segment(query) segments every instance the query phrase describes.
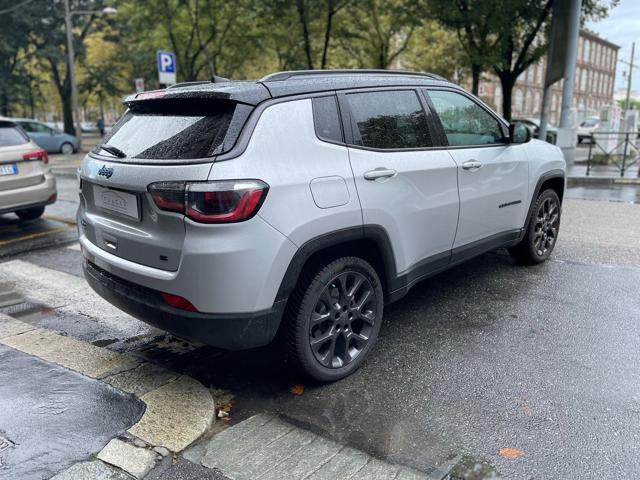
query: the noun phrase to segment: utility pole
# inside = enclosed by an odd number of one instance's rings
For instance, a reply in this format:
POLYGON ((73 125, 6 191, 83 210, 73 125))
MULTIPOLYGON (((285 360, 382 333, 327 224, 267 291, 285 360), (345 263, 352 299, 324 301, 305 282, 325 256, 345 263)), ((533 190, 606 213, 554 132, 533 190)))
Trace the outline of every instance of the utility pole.
POLYGON ((566 52, 564 70, 564 77, 561 110, 558 134, 558 145, 562 150, 568 164, 572 164, 574 160, 577 140, 576 129, 569 126, 570 114, 572 103, 575 72, 576 71, 577 51, 580 23, 581 0, 570 0, 568 22, 566 52))
POLYGON ((81 144, 81 131, 79 114, 78 109, 77 86, 76 85, 74 69, 74 56, 73 37, 71 15, 71 11, 69 5, 69 0, 64 0, 65 14, 65 22, 67 43, 68 67, 68 73, 70 81, 71 91, 71 98, 73 114, 73 118, 75 129, 75 133, 78 140, 78 147, 80 150, 81 144))
POLYGON ((625 107, 625 112, 629 111, 630 107, 630 95, 631 91, 632 77, 634 65, 634 60, 635 42, 632 42, 631 57, 629 65, 630 66, 627 81, 627 87, 625 107))

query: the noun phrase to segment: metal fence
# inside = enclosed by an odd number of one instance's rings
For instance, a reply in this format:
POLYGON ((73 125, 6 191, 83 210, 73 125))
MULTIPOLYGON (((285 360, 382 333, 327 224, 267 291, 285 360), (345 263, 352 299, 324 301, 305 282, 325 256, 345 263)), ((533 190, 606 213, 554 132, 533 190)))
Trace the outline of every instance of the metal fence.
MULTIPOLYGON (((638 132, 596 132, 591 134, 588 154, 586 175, 589 177, 594 160, 597 156, 599 161, 598 164, 615 165, 618 169, 622 178, 627 170, 638 162, 640 158, 640 144, 638 141, 638 132), (610 145, 614 145, 612 149, 610 145)), ((640 168, 638 168, 638 177, 640 177, 640 168)))

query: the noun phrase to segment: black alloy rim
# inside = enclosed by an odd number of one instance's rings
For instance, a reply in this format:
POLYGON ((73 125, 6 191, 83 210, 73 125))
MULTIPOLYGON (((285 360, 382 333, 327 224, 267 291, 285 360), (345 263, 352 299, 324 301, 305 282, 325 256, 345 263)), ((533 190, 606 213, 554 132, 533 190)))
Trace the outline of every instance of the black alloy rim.
POLYGON ((560 216, 557 202, 551 198, 547 198, 542 203, 539 208, 537 213, 534 234, 534 248, 538 256, 544 256, 552 249, 557 239, 559 220, 560 216))
POLYGON ((377 310, 377 302, 375 290, 367 277, 361 273, 353 271, 337 274, 325 287, 322 291, 311 315, 309 334, 309 340, 312 352, 317 361, 325 367, 334 369, 344 367, 352 362, 367 347, 376 320, 377 310))

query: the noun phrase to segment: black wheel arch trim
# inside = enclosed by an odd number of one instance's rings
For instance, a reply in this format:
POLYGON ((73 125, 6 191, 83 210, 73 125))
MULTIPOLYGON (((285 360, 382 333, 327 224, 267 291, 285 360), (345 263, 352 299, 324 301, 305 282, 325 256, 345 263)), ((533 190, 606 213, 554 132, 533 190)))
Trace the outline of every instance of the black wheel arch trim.
POLYGON ((329 248, 364 240, 372 241, 378 249, 381 255, 381 261, 384 268, 384 278, 380 278, 387 290, 395 286, 396 278, 396 266, 390 239, 384 228, 378 225, 361 225, 341 229, 323 234, 308 241, 298 248, 288 266, 276 296, 276 301, 286 300, 294 290, 304 266, 313 255, 329 248))
MULTIPOLYGON (((562 179, 565 185, 564 189, 566 189, 566 176, 564 171, 560 169, 555 169, 544 173, 538 180, 529 204, 524 226, 520 235, 519 240, 522 240, 528 228, 532 213, 534 207, 537 199, 541 192, 542 184, 549 180, 556 178, 562 179)), ((560 198, 560 203, 562 206, 562 198, 560 198)))

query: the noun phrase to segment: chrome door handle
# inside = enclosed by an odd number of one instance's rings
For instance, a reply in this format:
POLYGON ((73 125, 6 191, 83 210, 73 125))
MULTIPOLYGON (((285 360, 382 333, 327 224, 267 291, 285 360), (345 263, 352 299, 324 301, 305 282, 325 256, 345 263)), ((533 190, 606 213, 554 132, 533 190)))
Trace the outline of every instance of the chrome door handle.
POLYGON ((482 167, 482 163, 476 160, 470 160, 468 161, 467 161, 462 164, 462 168, 466 170, 476 170, 482 167))
POLYGON ((389 178, 394 177, 397 173, 397 171, 392 169, 387 169, 380 167, 373 170, 364 173, 364 178, 371 181, 380 179, 385 178, 389 178))

